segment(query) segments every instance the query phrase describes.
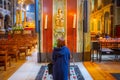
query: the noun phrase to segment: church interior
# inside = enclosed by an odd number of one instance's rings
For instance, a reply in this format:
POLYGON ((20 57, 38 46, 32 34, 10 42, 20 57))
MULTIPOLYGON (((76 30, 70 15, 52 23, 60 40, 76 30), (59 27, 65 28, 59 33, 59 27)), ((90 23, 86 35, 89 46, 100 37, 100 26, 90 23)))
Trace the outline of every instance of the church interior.
POLYGON ((120 80, 120 67, 119 69, 120 63, 120 32, 119 34, 120 28, 120 0, 0 0, 0 80, 53 80, 53 76, 49 72, 48 64, 53 61, 52 60, 53 49, 57 47, 57 40, 61 38, 65 40, 65 46, 67 46, 70 51, 70 57, 69 76, 69 80, 120 80))

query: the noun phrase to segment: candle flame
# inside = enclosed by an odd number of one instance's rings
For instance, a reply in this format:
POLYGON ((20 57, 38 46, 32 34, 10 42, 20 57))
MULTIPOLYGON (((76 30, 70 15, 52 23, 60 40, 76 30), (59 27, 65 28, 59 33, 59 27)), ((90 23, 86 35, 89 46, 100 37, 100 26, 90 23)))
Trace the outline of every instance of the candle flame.
POLYGON ((45 18, 45 27, 43 28, 47 29, 47 27, 48 15, 46 15, 45 18))
POLYGON ((75 28, 76 24, 76 14, 74 14, 73 21, 73 28, 75 28))

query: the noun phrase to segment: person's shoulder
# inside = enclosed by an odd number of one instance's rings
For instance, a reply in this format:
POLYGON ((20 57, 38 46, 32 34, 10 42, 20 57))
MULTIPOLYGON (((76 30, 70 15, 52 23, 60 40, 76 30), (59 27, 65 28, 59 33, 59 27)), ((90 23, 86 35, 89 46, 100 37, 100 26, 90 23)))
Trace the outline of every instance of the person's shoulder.
POLYGON ((60 51, 62 49, 58 47, 54 47, 53 51, 60 51))
POLYGON ((64 49, 68 49, 69 51, 69 48, 67 46, 63 46, 64 49))
POLYGON ((68 48, 66 46, 62 46, 62 48, 68 48))

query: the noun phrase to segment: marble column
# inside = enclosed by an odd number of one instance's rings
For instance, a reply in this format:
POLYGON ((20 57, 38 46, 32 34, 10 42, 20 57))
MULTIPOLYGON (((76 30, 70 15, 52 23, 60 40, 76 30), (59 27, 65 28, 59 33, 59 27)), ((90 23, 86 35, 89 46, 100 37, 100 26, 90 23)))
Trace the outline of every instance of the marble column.
POLYGON ((20 8, 19 19, 19 25, 22 26, 22 4, 19 5, 21 5, 20 8))
POLYGON ((2 7, 4 10, 4 0, 2 0, 2 7))
POLYGON ((24 25, 23 25, 25 29, 26 25, 26 11, 24 11, 24 25))
POLYGON ((8 10, 8 0, 6 0, 6 4, 5 7, 6 5, 6 10, 8 10))

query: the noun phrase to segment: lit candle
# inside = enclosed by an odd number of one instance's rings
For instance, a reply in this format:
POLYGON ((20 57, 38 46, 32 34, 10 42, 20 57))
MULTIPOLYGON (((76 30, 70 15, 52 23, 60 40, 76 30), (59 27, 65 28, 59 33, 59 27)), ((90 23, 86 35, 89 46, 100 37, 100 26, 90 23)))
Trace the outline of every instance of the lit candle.
POLYGON ((45 18, 45 27, 43 28, 47 29, 47 23, 48 15, 46 15, 45 18))
POLYGON ((73 28, 75 28, 76 24, 76 14, 74 14, 73 23, 73 28))

